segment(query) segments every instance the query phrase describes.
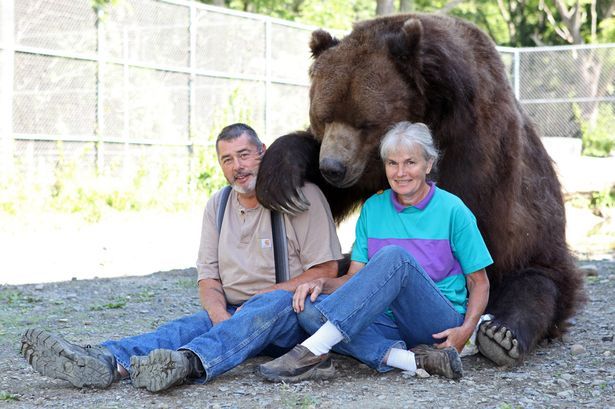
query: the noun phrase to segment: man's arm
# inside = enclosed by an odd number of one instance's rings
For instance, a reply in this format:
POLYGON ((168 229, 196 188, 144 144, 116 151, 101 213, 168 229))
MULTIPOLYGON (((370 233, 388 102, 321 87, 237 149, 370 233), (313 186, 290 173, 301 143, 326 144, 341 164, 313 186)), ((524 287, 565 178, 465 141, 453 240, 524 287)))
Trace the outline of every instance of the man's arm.
POLYGON ((331 260, 326 262, 315 265, 297 276, 285 282, 279 283, 260 291, 259 293, 264 293, 280 289, 292 292, 300 285, 314 280, 318 278, 333 278, 337 276, 338 264, 336 260, 331 260))
POLYGON ((293 298, 293 309, 298 313, 303 311, 306 297, 311 294, 311 300, 313 303, 320 294, 330 294, 340 287, 354 275, 364 267, 365 263, 355 261, 351 261, 347 274, 340 277, 322 277, 300 285, 296 289, 293 298))
POLYGON ((226 308, 227 304, 221 282, 215 279, 203 279, 198 282, 199 292, 199 298, 202 306, 207 312, 211 321, 215 325, 231 317, 226 308))

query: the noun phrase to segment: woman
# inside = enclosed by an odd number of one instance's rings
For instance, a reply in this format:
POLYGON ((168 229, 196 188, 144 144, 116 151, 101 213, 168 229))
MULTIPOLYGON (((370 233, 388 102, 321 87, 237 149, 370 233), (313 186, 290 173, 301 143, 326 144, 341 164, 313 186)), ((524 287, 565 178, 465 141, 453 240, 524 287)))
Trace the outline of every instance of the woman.
POLYGON ((486 307, 489 293, 489 284, 485 268, 493 262, 471 212, 458 197, 435 186, 427 177, 436 163, 438 154, 428 127, 420 123, 401 122, 392 128, 382 140, 380 150, 391 189, 376 194, 365 202, 358 221, 348 274, 338 278, 322 278, 299 286, 294 294, 293 307, 299 314, 300 323, 312 336, 285 355, 259 367, 260 374, 270 380, 291 382, 312 378, 330 376, 335 373, 327 354, 331 349, 354 357, 382 372, 395 368, 411 371, 422 368, 431 373, 458 380, 462 375, 461 361, 458 354, 470 337, 486 307))

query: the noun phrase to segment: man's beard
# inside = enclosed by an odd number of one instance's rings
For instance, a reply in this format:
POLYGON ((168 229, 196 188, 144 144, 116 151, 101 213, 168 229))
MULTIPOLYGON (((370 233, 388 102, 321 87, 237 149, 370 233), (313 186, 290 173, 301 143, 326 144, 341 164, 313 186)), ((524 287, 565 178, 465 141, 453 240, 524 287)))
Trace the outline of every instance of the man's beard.
POLYGON ((235 183, 231 184, 232 188, 237 192, 241 194, 246 194, 253 193, 255 190, 256 181, 257 177, 255 174, 249 174, 252 176, 251 180, 248 185, 245 186, 241 186, 235 183))

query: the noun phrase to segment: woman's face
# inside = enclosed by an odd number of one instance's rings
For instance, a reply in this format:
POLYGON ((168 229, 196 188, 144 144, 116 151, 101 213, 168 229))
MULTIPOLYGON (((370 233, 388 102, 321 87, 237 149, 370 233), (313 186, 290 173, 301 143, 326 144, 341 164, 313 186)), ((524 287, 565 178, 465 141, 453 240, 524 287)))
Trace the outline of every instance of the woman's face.
POLYGON ((413 205, 417 203, 426 195, 429 190, 429 186, 426 182, 426 176, 431 171, 433 160, 426 161, 421 146, 415 145, 409 150, 402 150, 394 151, 388 155, 384 162, 387 179, 392 189, 396 193, 400 203, 406 205, 413 205))

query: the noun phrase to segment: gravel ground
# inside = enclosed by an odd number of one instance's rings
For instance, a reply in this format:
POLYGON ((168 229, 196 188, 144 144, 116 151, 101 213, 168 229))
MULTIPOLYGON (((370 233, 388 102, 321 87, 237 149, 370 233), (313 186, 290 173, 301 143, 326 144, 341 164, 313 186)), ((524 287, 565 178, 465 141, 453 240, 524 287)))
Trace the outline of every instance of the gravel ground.
POLYGON ((615 407, 615 261, 594 260, 583 262, 596 265, 598 273, 586 279, 589 302, 576 318, 569 334, 562 339, 541 345, 521 366, 513 369, 497 368, 480 356, 463 358, 465 376, 457 382, 435 377, 421 379, 396 371, 382 375, 349 358, 336 355, 337 378, 329 381, 309 381, 291 385, 265 383, 253 374, 254 366, 269 359, 262 357, 255 358, 206 385, 185 385, 157 394, 135 389, 126 381, 102 390, 72 388, 68 383, 41 377, 18 354, 20 335, 29 327, 43 327, 62 334, 74 342, 95 344, 110 337, 115 338, 147 331, 168 320, 193 312, 199 308, 194 281, 194 269, 166 271, 140 277, 107 278, 88 280, 75 280, 56 283, 0 286, 0 405, 9 408, 49 407, 58 408, 197 408, 202 407, 225 408, 292 408, 296 407, 353 408, 360 406, 367 408, 414 407, 437 408, 574 408, 581 407, 600 408, 615 407))

